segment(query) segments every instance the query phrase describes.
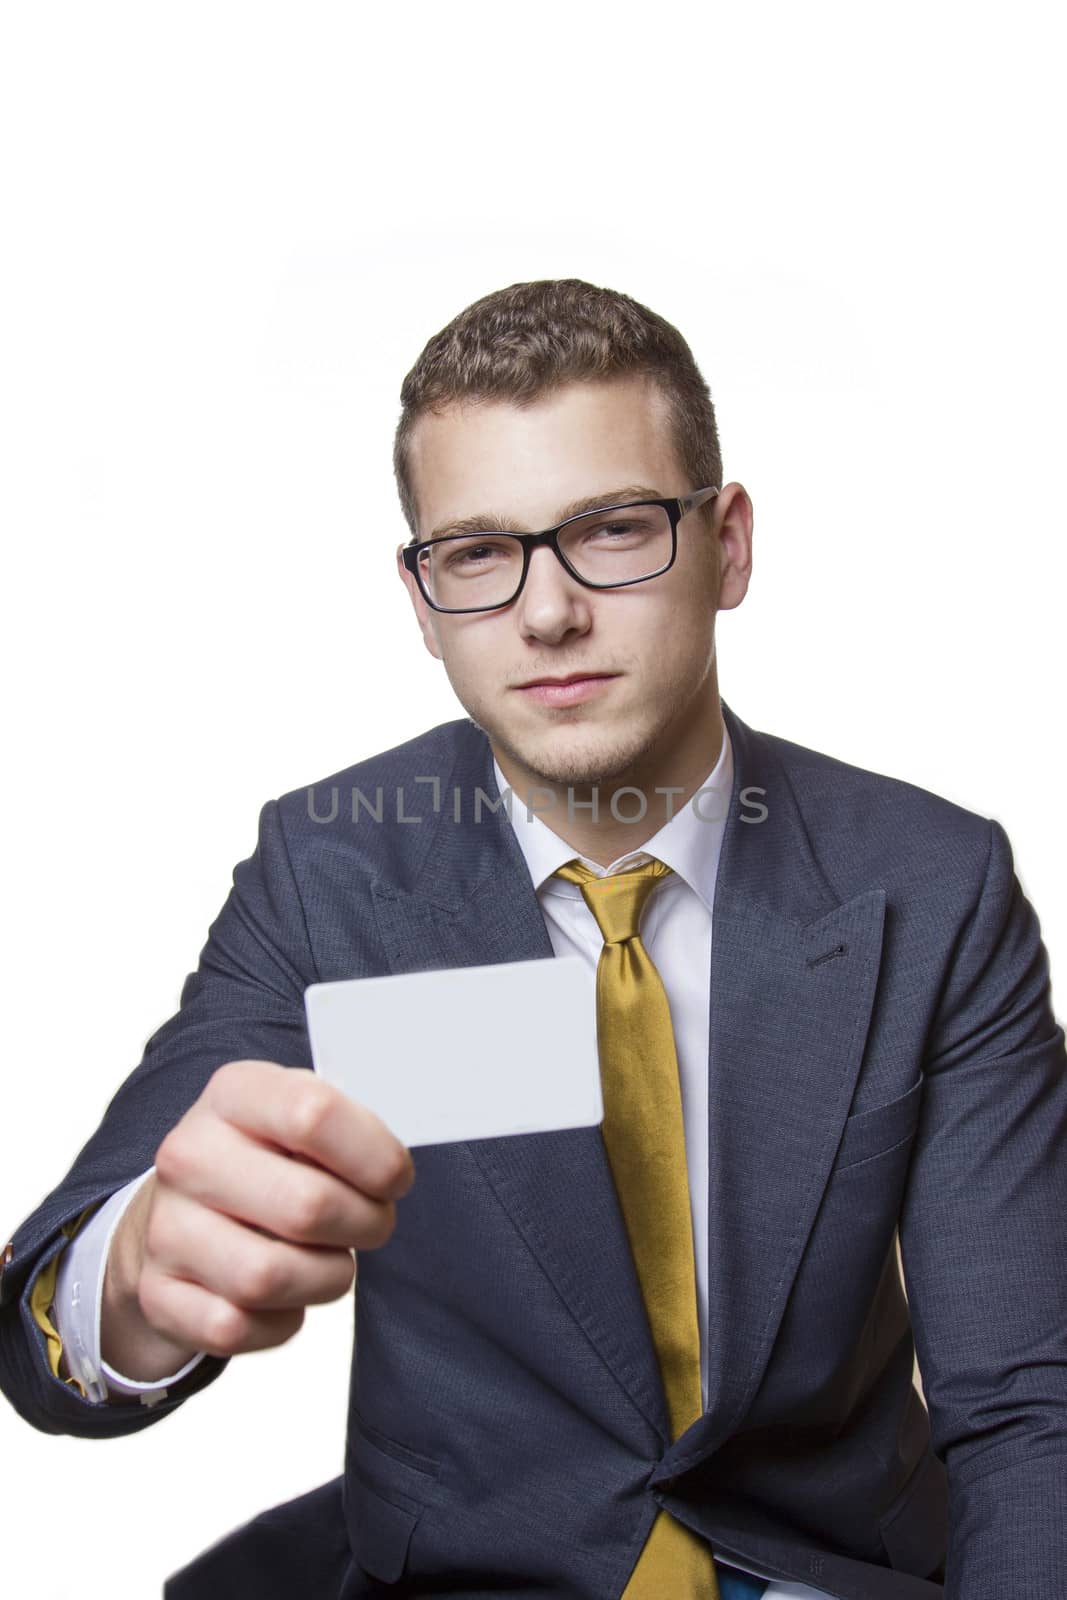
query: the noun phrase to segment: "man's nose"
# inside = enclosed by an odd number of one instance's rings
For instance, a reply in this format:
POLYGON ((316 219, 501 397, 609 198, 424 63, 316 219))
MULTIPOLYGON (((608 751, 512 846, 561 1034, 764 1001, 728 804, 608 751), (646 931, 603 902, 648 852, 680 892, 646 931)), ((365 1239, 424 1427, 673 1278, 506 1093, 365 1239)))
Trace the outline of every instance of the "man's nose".
POLYGON ((569 574, 550 548, 533 550, 523 589, 516 603, 520 630, 524 636, 540 638, 553 643, 558 642, 572 632, 584 633, 591 623, 590 592, 569 574))

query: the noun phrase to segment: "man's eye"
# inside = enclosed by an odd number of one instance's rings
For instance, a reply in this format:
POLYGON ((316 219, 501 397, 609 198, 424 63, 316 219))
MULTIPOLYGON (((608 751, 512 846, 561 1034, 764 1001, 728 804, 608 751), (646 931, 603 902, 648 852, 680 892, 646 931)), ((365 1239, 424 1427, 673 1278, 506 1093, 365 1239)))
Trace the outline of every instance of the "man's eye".
POLYGON ((451 549, 446 554, 446 565, 451 570, 483 566, 507 558, 513 553, 493 543, 480 543, 451 549))
POLYGON ((588 536, 610 540, 623 538, 629 535, 639 535, 648 531, 646 524, 639 519, 633 519, 624 521, 620 520, 598 524, 588 530, 588 536))

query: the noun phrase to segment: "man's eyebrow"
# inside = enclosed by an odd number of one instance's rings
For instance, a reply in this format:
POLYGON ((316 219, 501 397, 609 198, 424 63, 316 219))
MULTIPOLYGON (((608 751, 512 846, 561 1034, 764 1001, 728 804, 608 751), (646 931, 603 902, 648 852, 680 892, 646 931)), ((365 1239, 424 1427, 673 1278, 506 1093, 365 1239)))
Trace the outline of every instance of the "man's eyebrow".
MULTIPOLYGON (((574 500, 558 510, 556 521, 560 523, 589 511, 642 500, 657 500, 663 498, 658 489, 638 484, 611 489, 574 500)), ((501 531, 518 533, 528 531, 517 526, 513 519, 505 515, 480 513, 468 517, 448 520, 438 525, 425 538, 430 540, 451 536, 501 531)))

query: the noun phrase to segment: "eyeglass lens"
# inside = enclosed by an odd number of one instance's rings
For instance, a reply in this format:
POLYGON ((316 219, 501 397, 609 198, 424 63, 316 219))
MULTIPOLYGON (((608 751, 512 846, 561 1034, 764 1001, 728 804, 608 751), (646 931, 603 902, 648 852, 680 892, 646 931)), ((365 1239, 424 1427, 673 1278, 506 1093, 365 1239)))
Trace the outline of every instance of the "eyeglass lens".
MULTIPOLYGON (((591 513, 568 523, 559 534, 559 547, 576 573, 597 587, 609 587, 651 576, 667 565, 671 557, 672 537, 670 518, 662 506, 644 505, 591 513)), ((507 604, 517 594, 523 570, 522 544, 509 534, 492 532, 438 541, 420 553, 420 572, 432 602, 449 609, 490 608, 507 604)))

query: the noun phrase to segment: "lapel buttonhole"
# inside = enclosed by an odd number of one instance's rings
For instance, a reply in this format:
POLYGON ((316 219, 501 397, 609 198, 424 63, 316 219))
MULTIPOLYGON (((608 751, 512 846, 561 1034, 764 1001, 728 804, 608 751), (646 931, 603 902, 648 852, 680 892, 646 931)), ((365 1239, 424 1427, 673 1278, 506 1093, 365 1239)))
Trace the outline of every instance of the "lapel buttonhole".
POLYGON ((847 953, 847 944, 839 943, 829 950, 807 961, 810 970, 822 964, 847 953))

